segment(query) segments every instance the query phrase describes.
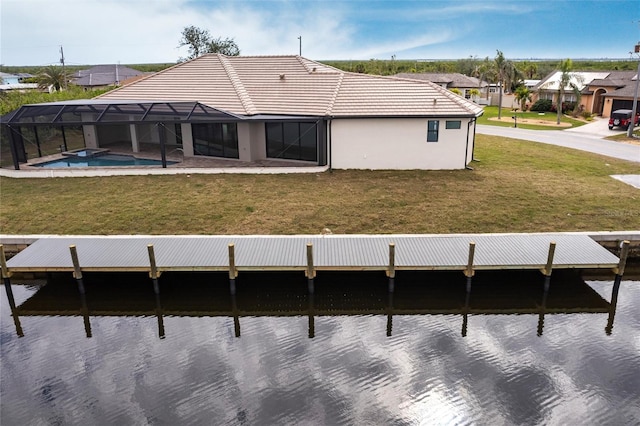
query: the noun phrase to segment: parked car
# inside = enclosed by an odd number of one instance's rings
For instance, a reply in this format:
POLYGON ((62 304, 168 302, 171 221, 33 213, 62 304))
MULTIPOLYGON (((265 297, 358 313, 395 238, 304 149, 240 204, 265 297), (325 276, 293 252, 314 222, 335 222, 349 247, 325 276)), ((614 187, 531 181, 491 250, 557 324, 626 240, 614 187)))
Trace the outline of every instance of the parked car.
MULTIPOLYGON (((608 125, 611 131, 614 127, 620 127, 626 130, 629 126, 631 122, 632 110, 624 109, 620 109, 612 112, 608 125)), ((634 127, 640 125, 640 115, 636 114, 634 123, 634 127)))

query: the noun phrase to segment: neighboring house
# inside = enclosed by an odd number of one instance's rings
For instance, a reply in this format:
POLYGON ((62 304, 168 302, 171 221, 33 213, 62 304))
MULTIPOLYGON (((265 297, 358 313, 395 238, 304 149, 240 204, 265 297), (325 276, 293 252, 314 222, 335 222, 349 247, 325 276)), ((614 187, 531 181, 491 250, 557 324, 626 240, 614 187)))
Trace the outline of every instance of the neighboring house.
POLYGON ((524 80, 523 81, 523 85, 528 88, 531 89, 532 89, 539 84, 541 80, 535 79, 526 79, 524 80))
POLYGON ((73 83, 86 89, 93 89, 121 85, 131 78, 143 75, 142 72, 128 67, 115 64, 117 65, 98 65, 86 70, 81 70, 74 74, 73 79, 73 83))
MULTIPOLYGON (((290 160, 292 165, 315 164, 340 169, 464 169, 473 158, 476 118, 484 112, 481 107, 431 82, 345 72, 298 56, 244 56, 231 57, 218 54, 208 54, 164 70, 90 100, 43 105, 43 112, 62 121, 84 125, 85 145, 89 148, 107 147, 115 143, 128 143, 136 153, 142 143, 156 144, 163 153, 166 145, 173 145, 170 149, 180 148, 186 157, 209 156, 256 162, 269 159, 290 160)), ((38 114, 35 104, 28 113, 18 110, 6 121, 12 128, 20 125, 21 117, 31 117, 38 114)))
MULTIPOLYGON (((632 109, 635 84, 637 76, 635 71, 609 71, 587 72, 576 71, 571 73, 575 77, 570 81, 577 86, 581 94, 580 104, 585 111, 608 118, 612 111, 619 109, 632 109)), ((552 99, 555 103, 559 85, 561 72, 555 70, 544 79, 534 88, 537 92, 537 99, 552 99)), ((568 86, 565 90, 564 102, 576 102, 577 98, 572 87, 568 86)))
POLYGON ((454 89, 458 89, 465 98, 477 102, 480 96, 475 97, 471 95, 471 90, 476 90, 482 93, 489 84, 474 77, 470 77, 460 73, 401 73, 396 75, 395 77, 412 79, 432 82, 441 86, 449 90, 454 89))
MULTIPOLYGON (((589 72, 573 71, 571 73, 572 77, 569 84, 565 88, 562 102, 576 102, 577 98, 572 86, 576 86, 579 91, 584 90, 588 83, 595 79, 607 78, 608 72, 589 72)), ((547 99, 555 102, 559 89, 562 71, 554 71, 541 80, 534 88, 536 95, 533 100, 534 102, 538 99, 547 99)))
POLYGON ((620 109, 632 109, 633 105, 633 100, 637 76, 636 71, 613 71, 605 78, 592 80, 585 88, 582 93, 582 99, 581 104, 585 105, 585 110, 604 117, 610 117, 612 111, 620 109))
POLYGON ((37 83, 24 83, 25 79, 33 77, 32 75, 27 73, 13 74, 5 73, 0 71, 0 91, 17 90, 21 91, 24 90, 37 89, 38 86, 37 83))

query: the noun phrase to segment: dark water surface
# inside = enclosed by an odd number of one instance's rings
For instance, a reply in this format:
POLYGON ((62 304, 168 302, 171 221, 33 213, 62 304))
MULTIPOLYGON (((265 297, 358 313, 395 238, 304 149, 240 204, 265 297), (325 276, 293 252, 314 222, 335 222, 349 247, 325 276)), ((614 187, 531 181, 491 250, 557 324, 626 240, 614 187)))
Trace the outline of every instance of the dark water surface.
POLYGON ((1 425, 201 424, 292 425, 372 424, 377 425, 464 424, 640 425, 640 281, 636 275, 621 282, 615 312, 611 303, 613 276, 598 277, 554 271, 548 297, 543 296, 543 276, 538 272, 476 273, 470 297, 466 297, 464 276, 459 273, 398 273, 393 294, 387 293, 387 280, 379 274, 318 274, 313 297, 309 295, 303 275, 240 274, 236 297, 231 296, 224 274, 165 274, 161 278, 158 298, 147 275, 85 275, 86 298, 80 297, 75 281, 66 273, 46 280, 14 281, 12 286, 17 312, 13 317, 5 288, 1 292, 1 425))

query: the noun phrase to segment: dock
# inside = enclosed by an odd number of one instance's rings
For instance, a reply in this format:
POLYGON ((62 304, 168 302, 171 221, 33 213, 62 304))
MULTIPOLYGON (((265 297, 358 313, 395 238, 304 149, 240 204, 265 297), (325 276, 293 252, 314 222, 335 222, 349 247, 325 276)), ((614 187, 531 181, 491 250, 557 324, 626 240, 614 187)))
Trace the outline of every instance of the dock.
POLYGON ((396 270, 460 270, 471 276, 474 270, 537 269, 550 273, 551 269, 584 268, 616 268, 621 260, 586 235, 555 233, 533 234, 467 234, 445 235, 307 235, 285 236, 262 235, 258 236, 68 236, 41 238, 6 262, 8 272, 101 272, 155 272, 159 274, 168 271, 227 271, 233 275, 246 271, 303 271, 312 279, 316 271, 385 271, 391 278, 396 270))
MULTIPOLYGON (((0 260, 5 287, 18 334, 22 334, 19 315, 38 315, 38 309, 18 308, 14 304, 10 277, 15 273, 72 273, 81 299, 80 311, 84 319, 88 338, 90 334, 89 305, 93 314, 108 315, 108 310, 95 309, 101 304, 93 301, 88 305, 83 273, 147 273, 153 284, 156 304, 130 314, 155 312, 158 319, 159 335, 164 336, 164 314, 181 315, 233 316, 236 336, 240 335, 240 315, 270 314, 269 309, 244 307, 242 314, 238 306, 236 279, 244 273, 249 283, 256 272, 304 273, 307 280, 307 306, 279 306, 275 312, 309 316, 309 337, 314 335, 314 316, 335 313, 339 298, 324 306, 322 298, 315 302, 315 281, 317 273, 383 273, 387 276, 388 305, 373 307, 373 311, 381 309, 389 317, 387 334, 391 336, 391 319, 393 315, 454 313, 463 315, 462 336, 466 335, 468 315, 486 313, 535 313, 539 315, 538 334, 542 333, 545 313, 576 312, 609 312, 607 332, 611 331, 618 293, 629 249, 629 240, 622 243, 619 258, 586 235, 567 233, 541 233, 533 234, 383 235, 347 235, 243 236, 53 236, 39 239, 7 261, 0 243, 0 260), (537 275, 536 270, 544 277, 542 296, 532 304, 495 307, 477 302, 471 303, 471 285, 476 271, 522 271, 537 275), (183 307, 173 305, 175 296, 169 298, 163 309, 160 293, 160 276, 165 272, 168 279, 180 273, 215 272, 228 274, 230 304, 217 310, 206 307, 191 312, 183 307), (611 303, 602 305, 597 303, 585 311, 585 306, 556 305, 549 293, 553 269, 611 269, 615 274, 611 303), (462 289, 463 299, 441 305, 412 305, 413 296, 394 301, 396 273, 402 282, 408 274, 424 271, 453 274, 456 279, 447 279, 447 283, 462 289)), ((109 293, 118 293, 116 283, 108 282, 100 287, 108 287, 109 293)), ((331 279, 318 279, 321 294, 331 279)), ((347 283, 333 283, 340 286, 342 295, 351 286, 347 283)), ((181 284, 168 287, 180 292, 186 285, 181 284)), ((209 288, 211 283, 206 280, 201 287, 209 288)), ((428 280, 418 287, 429 288, 428 280)), ((353 307, 348 307, 344 313, 353 312, 353 307)), ((61 312, 54 308, 45 312, 61 312)), ((365 313, 372 307, 364 307, 365 313)))

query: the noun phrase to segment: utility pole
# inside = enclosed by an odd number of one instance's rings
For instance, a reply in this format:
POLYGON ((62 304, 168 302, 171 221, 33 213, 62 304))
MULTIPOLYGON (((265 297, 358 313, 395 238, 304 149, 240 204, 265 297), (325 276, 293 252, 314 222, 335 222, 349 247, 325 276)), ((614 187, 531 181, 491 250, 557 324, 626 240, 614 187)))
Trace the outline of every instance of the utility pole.
POLYGON ((302 36, 300 36, 298 37, 299 41, 299 56, 302 56, 302 36))
MULTIPOLYGON (((636 80, 632 110, 631 120, 628 127, 627 132, 627 137, 632 139, 635 125, 636 115, 638 111, 638 94, 640 83, 640 59, 638 65, 636 76, 636 80)), ((640 54, 640 42, 635 46, 634 50, 636 54, 640 54)))
POLYGON ((63 51, 63 47, 61 44, 60 49, 60 53, 61 55, 60 62, 62 65, 63 83, 65 91, 67 88, 67 79, 65 71, 65 60, 63 51))

